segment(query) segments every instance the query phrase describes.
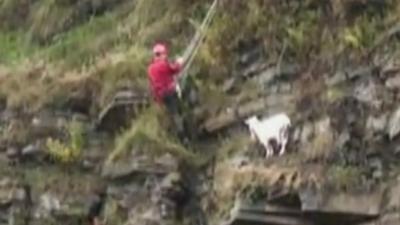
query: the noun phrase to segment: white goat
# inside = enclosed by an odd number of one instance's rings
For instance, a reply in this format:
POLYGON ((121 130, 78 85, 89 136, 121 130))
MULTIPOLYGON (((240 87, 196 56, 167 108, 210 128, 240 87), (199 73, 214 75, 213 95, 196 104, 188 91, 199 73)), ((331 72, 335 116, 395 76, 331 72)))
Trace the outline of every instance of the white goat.
POLYGON ((260 142, 264 146, 266 153, 266 158, 274 154, 274 148, 273 143, 275 142, 279 150, 279 155, 281 155, 285 152, 289 134, 288 134, 291 123, 290 119, 287 115, 283 113, 279 113, 268 118, 260 120, 255 116, 253 116, 245 120, 245 122, 249 128, 252 140, 256 140, 260 142))

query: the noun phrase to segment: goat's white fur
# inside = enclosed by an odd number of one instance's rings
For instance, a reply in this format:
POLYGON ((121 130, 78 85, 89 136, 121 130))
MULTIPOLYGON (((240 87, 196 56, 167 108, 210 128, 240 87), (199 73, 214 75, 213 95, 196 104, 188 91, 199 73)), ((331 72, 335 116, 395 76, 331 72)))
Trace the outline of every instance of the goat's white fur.
POLYGON ((280 147, 279 151, 279 155, 283 155, 286 150, 286 145, 288 141, 288 130, 291 126, 291 122, 288 116, 284 113, 280 113, 267 118, 260 120, 255 115, 245 120, 245 122, 249 128, 251 137, 252 140, 256 140, 260 142, 264 146, 266 153, 266 157, 273 155, 273 147, 270 143, 271 140, 276 140, 276 141, 280 147))

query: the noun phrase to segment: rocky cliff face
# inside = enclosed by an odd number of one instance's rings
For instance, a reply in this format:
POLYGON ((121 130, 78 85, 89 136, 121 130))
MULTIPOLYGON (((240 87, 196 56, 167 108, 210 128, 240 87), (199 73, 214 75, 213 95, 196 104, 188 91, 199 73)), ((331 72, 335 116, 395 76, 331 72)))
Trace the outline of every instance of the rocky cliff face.
POLYGON ((219 7, 224 9, 217 13, 191 70, 190 119, 195 139, 188 145, 182 145, 172 136, 164 113, 152 105, 147 93, 146 64, 150 56, 147 49, 153 41, 170 38, 171 46, 182 49, 194 30, 188 18, 200 21, 209 4, 202 2, 174 0, 166 4, 151 0, 123 1, 38 1, 0 1, 0 29, 4 31, 0 38, 4 51, 0 73, 0 224, 88 224, 91 216, 96 215, 106 224, 313 224, 399 224, 399 182, 400 100, 400 62, 398 58, 398 1, 307 1, 303 2, 221 1, 219 7), (293 122, 287 154, 265 159, 259 146, 251 141, 243 120, 250 115, 268 116, 279 112, 286 112, 293 122), (18 14, 10 14, 10 9, 17 10, 18 14), (20 34, 26 28, 28 35, 20 34))

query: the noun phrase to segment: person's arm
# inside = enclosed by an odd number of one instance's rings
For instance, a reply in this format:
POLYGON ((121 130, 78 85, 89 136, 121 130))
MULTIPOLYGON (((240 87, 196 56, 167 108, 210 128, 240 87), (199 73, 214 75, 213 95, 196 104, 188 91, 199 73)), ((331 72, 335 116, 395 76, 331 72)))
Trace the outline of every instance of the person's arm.
POLYGON ((183 57, 178 57, 176 61, 176 63, 180 64, 182 67, 184 63, 184 61, 183 57))
POLYGON ((184 63, 184 61, 182 57, 179 57, 175 62, 171 63, 170 62, 170 67, 171 69, 174 73, 176 75, 180 72, 183 67, 184 63))

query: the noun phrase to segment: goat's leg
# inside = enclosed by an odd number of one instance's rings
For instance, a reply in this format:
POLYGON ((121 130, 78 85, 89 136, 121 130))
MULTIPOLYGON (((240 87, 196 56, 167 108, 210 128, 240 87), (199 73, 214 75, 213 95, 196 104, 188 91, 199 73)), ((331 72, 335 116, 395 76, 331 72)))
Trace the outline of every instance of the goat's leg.
POLYGON ((281 136, 279 142, 280 140, 280 147, 279 154, 280 156, 284 154, 285 152, 287 140, 284 136, 281 136))
POLYGON ((284 154, 286 150, 286 148, 287 140, 283 140, 281 143, 281 146, 279 154, 280 156, 284 154))
POLYGON ((252 130, 250 130, 250 137, 252 141, 256 141, 257 139, 257 137, 254 131, 252 130))
POLYGON ((269 157, 269 150, 267 145, 263 142, 261 142, 262 145, 265 152, 265 153, 264 157, 267 158, 269 157))
POLYGON ((283 155, 286 151, 286 147, 288 140, 288 131, 289 127, 285 127, 281 132, 280 139, 281 144, 280 148, 280 152, 279 155, 283 155))
POLYGON ((274 150, 272 146, 271 145, 267 145, 269 146, 268 150, 269 148, 269 156, 273 156, 274 154, 274 150))
POLYGON ((269 158, 272 154, 273 156, 273 149, 271 149, 271 146, 267 143, 265 144, 264 142, 264 146, 266 153, 266 158, 269 158))

